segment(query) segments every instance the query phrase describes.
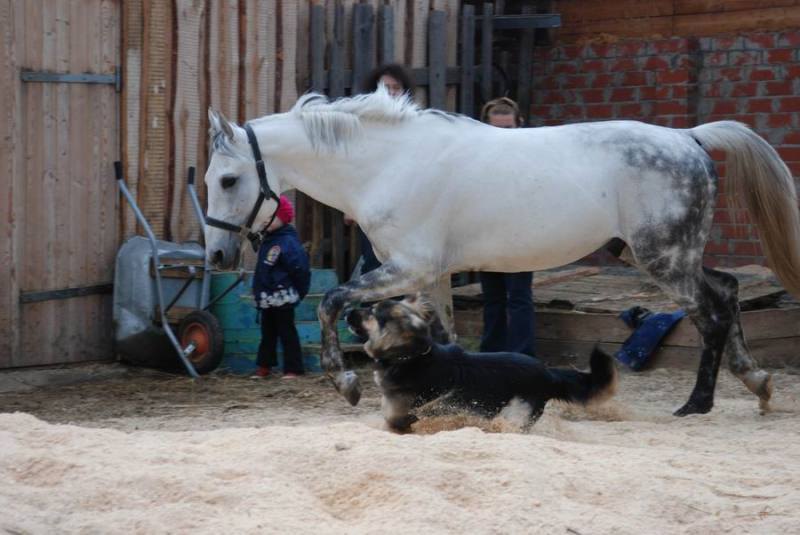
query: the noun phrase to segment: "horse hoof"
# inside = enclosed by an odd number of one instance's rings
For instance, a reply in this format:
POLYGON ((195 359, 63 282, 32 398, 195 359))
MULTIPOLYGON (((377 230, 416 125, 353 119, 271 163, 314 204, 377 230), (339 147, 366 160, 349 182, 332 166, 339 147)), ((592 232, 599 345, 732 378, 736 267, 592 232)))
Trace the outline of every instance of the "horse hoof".
POLYGON ((681 417, 687 416, 693 414, 705 414, 711 411, 713 407, 713 402, 694 402, 690 400, 682 407, 674 412, 674 416, 681 417))
POLYGON ((334 380, 334 384, 337 390, 352 406, 356 406, 359 402, 361 397, 361 389, 360 382, 357 375, 352 371, 346 371, 338 374, 334 380))

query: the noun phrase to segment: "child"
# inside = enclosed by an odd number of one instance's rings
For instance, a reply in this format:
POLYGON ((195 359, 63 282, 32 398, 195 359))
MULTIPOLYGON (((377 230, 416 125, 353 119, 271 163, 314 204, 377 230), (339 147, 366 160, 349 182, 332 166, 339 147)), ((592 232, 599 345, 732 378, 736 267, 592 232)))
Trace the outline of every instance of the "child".
POLYGON ((300 341, 294 322, 294 308, 305 296, 309 290, 310 280, 309 259, 300 242, 295 229, 290 223, 294 215, 291 203, 285 196, 280 196, 280 203, 274 220, 267 229, 267 233, 260 247, 253 282, 253 292, 260 317, 262 337, 258 352, 257 367, 254 377, 266 377, 270 375, 270 367, 277 363, 277 343, 280 338, 284 353, 284 379, 293 378, 304 373, 300 341))

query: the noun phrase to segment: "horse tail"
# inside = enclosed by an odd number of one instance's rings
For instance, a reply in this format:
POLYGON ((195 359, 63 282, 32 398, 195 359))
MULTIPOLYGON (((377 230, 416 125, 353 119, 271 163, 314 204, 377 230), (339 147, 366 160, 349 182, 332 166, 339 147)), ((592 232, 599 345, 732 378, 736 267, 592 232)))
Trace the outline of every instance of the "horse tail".
POLYGON ((590 372, 567 369, 551 368, 549 371, 554 380, 554 389, 552 397, 567 402, 585 404, 592 402, 601 402, 613 396, 616 391, 617 381, 617 374, 613 358, 595 346, 590 358, 590 372))
POLYGON ((688 131, 706 150, 717 149, 726 151, 726 174, 727 186, 732 198, 736 200, 743 199, 746 208, 759 231, 768 262, 786 289, 795 296, 800 296, 800 214, 798 210, 796 189, 791 172, 775 150, 761 137, 744 124, 733 121, 721 121, 704 124, 688 131))

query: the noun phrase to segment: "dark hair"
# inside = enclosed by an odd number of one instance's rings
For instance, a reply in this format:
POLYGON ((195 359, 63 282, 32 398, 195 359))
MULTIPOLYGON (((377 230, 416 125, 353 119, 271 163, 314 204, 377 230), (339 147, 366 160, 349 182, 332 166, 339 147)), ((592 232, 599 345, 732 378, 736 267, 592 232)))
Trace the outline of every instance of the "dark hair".
POLYGON ((371 72, 363 82, 363 90, 367 92, 373 92, 377 89, 381 76, 388 75, 395 79, 403 86, 404 90, 413 96, 415 86, 409 73, 406 68, 399 64, 385 64, 378 67, 371 72))

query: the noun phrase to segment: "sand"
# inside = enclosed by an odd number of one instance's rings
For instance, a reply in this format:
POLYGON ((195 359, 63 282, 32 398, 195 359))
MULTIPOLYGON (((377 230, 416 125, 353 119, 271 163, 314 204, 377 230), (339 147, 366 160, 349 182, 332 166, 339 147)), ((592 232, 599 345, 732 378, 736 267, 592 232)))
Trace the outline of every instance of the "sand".
POLYGON ((550 534, 761 533, 800 533, 800 375, 786 370, 776 372, 776 412, 760 415, 755 398, 725 371, 721 373, 716 406, 711 414, 678 419, 669 415, 686 397, 695 379, 690 371, 668 370, 622 375, 617 398, 591 410, 551 405, 530 434, 520 433, 513 411, 491 422, 463 416, 432 418, 416 424, 414 434, 398 435, 383 430, 375 387, 367 389, 361 406, 350 409, 320 377, 290 381, 216 378, 197 386, 182 378, 133 370, 115 378, 72 386, 41 388, 28 392, 0 394, 0 532, 21 533, 538 533, 550 534))

